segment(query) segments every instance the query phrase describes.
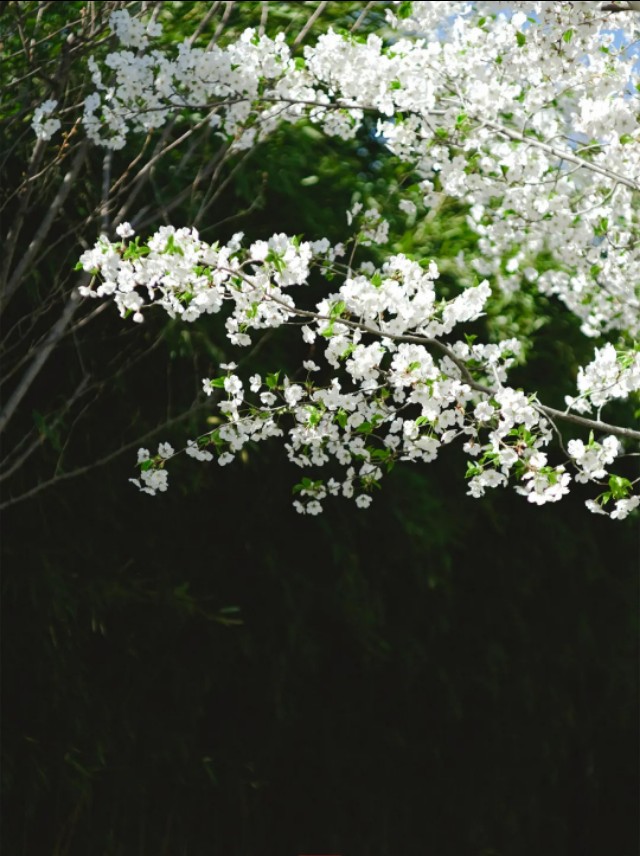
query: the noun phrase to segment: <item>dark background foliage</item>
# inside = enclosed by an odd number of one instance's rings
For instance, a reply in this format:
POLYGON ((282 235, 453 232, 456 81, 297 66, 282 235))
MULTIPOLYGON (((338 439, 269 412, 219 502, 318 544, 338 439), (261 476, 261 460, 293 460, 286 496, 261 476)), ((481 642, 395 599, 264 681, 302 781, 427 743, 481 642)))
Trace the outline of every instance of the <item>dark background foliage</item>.
POLYGON ((184 496, 179 489, 154 500, 127 490, 125 467, 112 466, 5 515, 4 631, 5 641, 4 713, 5 847, 14 853, 391 853, 634 853, 637 761, 635 533, 604 520, 586 525, 582 508, 533 509, 505 494, 481 503, 465 497, 460 481, 451 487, 450 463, 423 472, 396 474, 367 513, 335 504, 322 519, 303 520, 288 507, 291 471, 265 454, 245 467, 210 472, 206 484, 184 496))
MULTIPOLYGON (((200 394, 200 379, 230 357, 217 319, 189 328, 151 317, 143 327, 123 324, 111 308, 64 338, 32 387, 3 443, 4 456, 32 431, 39 448, 3 486, 3 852, 17 856, 201 856, 289 856, 330 853, 346 856, 630 856, 637 850, 637 671, 638 541, 635 521, 618 524, 586 514, 578 491, 555 508, 536 508, 504 490, 477 502, 465 496, 464 461, 451 452, 429 467, 395 469, 367 512, 335 500, 319 518, 302 518, 291 509, 291 487, 300 476, 276 446, 257 448, 229 468, 180 460, 171 466, 171 490, 153 499, 129 486, 137 446, 194 436, 214 409, 200 394), (60 404, 86 378, 88 384, 66 410, 60 404)), ((412 181, 365 130, 352 146, 328 141, 310 129, 283 129, 238 167, 232 160, 219 180, 228 179, 201 229, 208 240, 241 229, 256 238, 282 231, 341 239, 343 213, 357 192, 364 199, 412 181)), ((91 188, 101 180, 101 155, 91 152, 77 193, 55 224, 51 252, 39 262, 2 322, 23 357, 60 310, 43 299, 98 227, 77 225, 92 212, 91 188)), ((522 294, 521 320, 535 356, 516 380, 559 401, 564 392, 555 365, 581 361, 584 345, 558 304, 522 294)), ((460 212, 450 211, 446 223, 419 223, 397 240, 403 251, 450 258, 471 241, 460 212)), ((165 160, 156 182, 141 194, 139 209, 157 213, 191 174, 177 154, 165 160)), ((289 344, 273 337, 251 356, 246 367, 263 371, 296 363, 289 344)), ((172 223, 188 222, 209 191, 201 190, 172 214, 172 223)), ((24 157, 14 149, 2 164, 8 187, 24 157)), ((52 190, 45 186, 33 201, 32 221, 45 212, 52 190)), ((284 21, 302 4, 269 4, 284 21)), ((177 29, 181 7, 187 17, 204 4, 173 4, 177 29)), ((498 311, 481 332, 500 336, 498 311)), ((215 141, 202 139, 202 158, 215 156, 215 141)), ((246 3, 244 13, 260 14, 260 4, 246 3)), ((457 287, 445 271, 443 288, 457 287)), ((84 4, 65 4, 67 15, 84 4)))

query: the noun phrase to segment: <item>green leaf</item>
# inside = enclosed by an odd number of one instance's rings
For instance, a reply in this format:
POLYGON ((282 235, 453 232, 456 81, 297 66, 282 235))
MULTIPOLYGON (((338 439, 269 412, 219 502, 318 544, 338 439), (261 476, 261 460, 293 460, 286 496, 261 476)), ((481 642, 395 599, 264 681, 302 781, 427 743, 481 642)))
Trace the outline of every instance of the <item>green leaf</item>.
POLYGON ((601 217, 597 223, 594 228, 594 234, 599 237, 602 237, 606 235, 609 225, 608 217, 601 217))
POLYGON ((465 474, 465 478, 471 478, 475 476, 480 475, 483 471, 481 467, 470 462, 467 465, 467 469, 465 474))
POLYGON ((516 34, 516 38, 518 46, 521 47, 526 43, 526 36, 521 32, 517 32, 516 34))
POLYGON ((332 320, 325 329, 321 331, 320 335, 327 338, 331 338, 334 333, 334 324, 332 320))
POLYGON ((281 255, 277 253, 273 250, 269 250, 266 257, 266 261, 271 263, 277 272, 283 272, 285 268, 285 264, 283 259, 281 255))
POLYGON ((344 360, 348 358, 354 352, 356 347, 352 341, 347 347, 340 355, 340 359, 344 360))
POLYGON ((331 307, 330 314, 330 319, 335 319, 340 317, 346 308, 346 305, 344 301, 339 301, 331 307))
POLYGON ((564 32, 562 36, 562 40, 566 43, 570 42, 574 34, 574 30, 570 28, 564 32))
POLYGON ((275 373, 267 374, 265 381, 268 388, 272 390, 276 389, 278 386, 280 371, 275 373))
POLYGON ((308 421, 309 425, 313 427, 318 425, 320 423, 322 414, 320 410, 314 407, 310 407, 308 410, 309 414, 308 421))
POLYGON ((632 483, 627 479, 623 477, 615 475, 609 477, 609 487, 613 498, 617 500, 622 499, 628 496, 632 489, 632 483))
POLYGON ((177 255, 184 256, 184 251, 180 247, 175 244, 175 238, 173 234, 169 234, 166 245, 164 251, 165 254, 173 255, 177 255))

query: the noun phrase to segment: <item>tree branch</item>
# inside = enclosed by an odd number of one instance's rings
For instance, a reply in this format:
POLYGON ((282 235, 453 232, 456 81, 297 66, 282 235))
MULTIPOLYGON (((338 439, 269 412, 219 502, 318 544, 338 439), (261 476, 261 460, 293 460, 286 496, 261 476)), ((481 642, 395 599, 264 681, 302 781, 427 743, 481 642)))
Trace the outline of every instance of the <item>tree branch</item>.
POLYGON ((87 154, 89 146, 88 141, 84 141, 79 148, 71 168, 63 178, 61 185, 37 231, 8 282, 5 291, 0 297, 5 307, 21 283, 25 274, 31 266, 40 248, 44 242, 52 225, 59 213, 73 187, 87 154))
POLYGON ((612 181, 622 184, 636 191, 640 190, 640 183, 599 165, 586 160, 574 154, 565 151, 538 140, 534 137, 525 135, 519 132, 507 128, 499 123, 488 120, 478 119, 482 125, 495 131, 499 134, 513 140, 531 145, 562 160, 575 164, 605 177, 612 181))
MULTIPOLYGON (((69 297, 60 317, 51 329, 41 348, 28 368, 4 408, 0 413, 0 434, 3 432, 24 397, 55 347, 62 337, 67 327, 80 304, 82 302, 78 291, 74 289, 69 297)), ((84 279, 87 283, 90 278, 87 274, 84 279)))
POLYGON ((122 446, 118 449, 89 464, 55 475, 49 479, 38 484, 18 496, 7 498, 0 506, 0 511, 17 504, 36 495, 60 482, 88 473, 96 468, 107 464, 129 450, 139 446, 169 427, 186 419, 201 410, 210 409, 210 400, 203 403, 195 404, 183 413, 167 421, 136 439, 122 446))
MULTIPOLYGON (((387 338, 396 342, 420 344, 426 347, 435 348, 448 357, 461 372, 464 379, 473 390, 488 395, 494 396, 499 393, 499 389, 482 384, 474 380, 468 368, 447 345, 435 339, 416 335, 394 335, 370 327, 362 323, 340 318, 333 318, 293 307, 270 295, 270 299, 282 306, 293 314, 311 319, 332 322, 356 329, 379 338, 387 338)), ((551 418, 575 424, 588 429, 618 436, 628 439, 640 441, 640 431, 586 418, 573 413, 561 411, 538 403, 536 407, 551 418)), ((233 271, 234 275, 239 275, 237 271, 233 271)))

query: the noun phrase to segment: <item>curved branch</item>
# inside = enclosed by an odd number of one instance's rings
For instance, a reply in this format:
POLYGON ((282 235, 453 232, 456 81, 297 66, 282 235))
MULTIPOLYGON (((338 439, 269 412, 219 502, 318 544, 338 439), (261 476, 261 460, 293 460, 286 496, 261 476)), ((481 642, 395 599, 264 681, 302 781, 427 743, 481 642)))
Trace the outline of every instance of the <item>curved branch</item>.
MULTIPOLYGON (((494 396, 500 391, 496 388, 484 385, 474 380, 468 368, 460 358, 445 344, 436 339, 415 335, 397 335, 385 333, 362 323, 340 318, 332 318, 312 312, 292 307, 277 298, 270 296, 269 298, 293 314, 310 319, 331 322, 349 327, 377 337, 390 339, 396 342, 419 344, 437 349, 451 360, 460 371, 464 379, 473 390, 488 395, 494 396)), ((551 418, 571 423, 592 430, 610 434, 628 439, 640 441, 640 431, 611 424, 555 409, 539 403, 536 407, 551 418)), ((234 275, 238 275, 238 271, 234 271, 234 275)))

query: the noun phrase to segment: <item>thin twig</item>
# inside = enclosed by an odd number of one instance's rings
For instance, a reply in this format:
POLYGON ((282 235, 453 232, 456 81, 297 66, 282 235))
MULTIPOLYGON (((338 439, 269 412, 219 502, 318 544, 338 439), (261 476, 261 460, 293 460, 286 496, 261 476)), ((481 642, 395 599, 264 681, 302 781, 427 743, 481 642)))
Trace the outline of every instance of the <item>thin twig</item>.
POLYGON ((105 155, 103 161, 102 196, 100 210, 100 228, 102 233, 106 234, 109 230, 109 224, 110 220, 109 213, 109 190, 111 179, 111 171, 113 159, 113 150, 108 150, 105 155))
POLYGON ((228 0, 224 3, 226 7, 221 20, 207 46, 206 51, 210 50, 217 42, 219 38, 223 33, 227 23, 235 4, 235 0, 228 0))
POLYGON ((221 3, 219 1, 211 3, 211 4, 207 12, 201 20, 197 27, 187 40, 187 44, 191 45, 204 30, 207 26, 212 18, 216 15, 221 3))
POLYGON ((265 34, 269 11, 268 6, 268 2, 262 2, 261 7, 261 15, 260 22, 258 30, 259 35, 262 36, 265 34))
POLYGON ((0 284, 4 285, 7 281, 10 268, 18 237, 21 231, 28 205, 34 186, 31 180, 39 166, 46 147, 46 141, 39 139, 35 143, 27 171, 27 176, 20 189, 21 193, 17 210, 13 215, 10 229, 3 243, 3 254, 2 271, 0 275, 0 284))

